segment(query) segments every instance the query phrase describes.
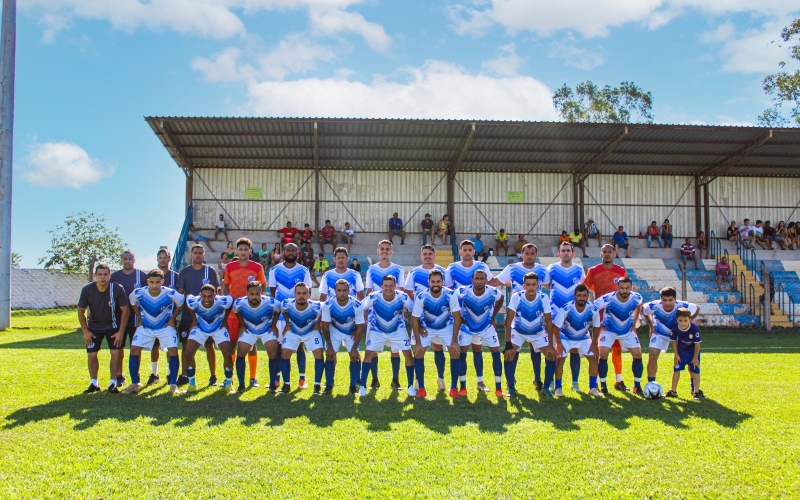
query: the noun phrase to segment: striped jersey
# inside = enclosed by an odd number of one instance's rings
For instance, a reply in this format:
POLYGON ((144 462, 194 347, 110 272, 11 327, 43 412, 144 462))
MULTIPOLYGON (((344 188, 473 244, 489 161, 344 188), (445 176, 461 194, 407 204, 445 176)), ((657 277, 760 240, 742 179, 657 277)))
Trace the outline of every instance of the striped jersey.
POLYGON ((612 292, 602 296, 593 303, 599 311, 605 311, 602 322, 604 329, 616 335, 624 335, 632 332, 634 328, 634 314, 638 306, 641 305, 643 300, 640 294, 632 291, 627 301, 623 302, 618 298, 617 292, 612 292))
POLYGON ((300 336, 304 336, 315 330, 320 316, 320 302, 315 300, 308 300, 306 308, 302 311, 298 309, 296 300, 293 298, 284 300, 281 304, 281 312, 288 317, 288 323, 292 332, 300 336))
POLYGON ((269 332, 273 322, 274 313, 280 311, 280 304, 271 297, 265 295, 261 295, 259 304, 255 307, 251 305, 247 297, 241 297, 234 302, 233 307, 233 312, 241 315, 247 332, 256 335, 261 335, 269 332))
POLYGON ((463 261, 457 261, 448 265, 445 275, 445 286, 452 288, 464 287, 472 285, 472 278, 475 272, 480 269, 486 273, 486 279, 487 283, 492 280, 493 276, 487 264, 479 261, 474 261, 470 267, 463 266, 463 261))
POLYGON ((413 307, 413 303, 408 295, 402 291, 395 291, 395 297, 391 300, 386 300, 382 291, 376 291, 367 296, 362 303, 362 308, 369 311, 369 330, 383 333, 392 334, 401 331, 405 333, 405 323, 403 315, 404 310, 412 311, 413 307))
POLYGON ((523 284, 525 274, 532 272, 536 273, 538 277, 538 287, 540 291, 543 286, 551 283, 551 280, 548 268, 536 262, 533 268, 529 269, 524 266, 522 262, 518 262, 507 265, 497 277, 500 282, 505 283, 511 282, 512 292, 524 291, 523 284))
POLYGON ((394 276, 396 280, 396 287, 399 289, 403 287, 405 281, 404 278, 404 270, 402 266, 392 263, 385 269, 379 266, 379 262, 370 266, 369 267, 366 274, 366 283, 365 287, 369 293, 382 290, 382 281, 385 276, 390 275, 394 276))
POLYGON ((327 323, 338 332, 345 335, 352 335, 356 329, 356 325, 360 325, 365 323, 361 302, 350 295, 345 304, 341 306, 335 296, 327 299, 321 306, 321 321, 327 323))
POLYGON ((279 304, 286 300, 294 298, 294 288, 296 284, 301 282, 306 284, 310 290, 312 282, 309 270, 305 267, 297 263, 291 268, 287 267, 284 262, 270 268, 268 287, 277 289, 274 298, 279 304))
POLYGON ((420 265, 410 271, 407 276, 405 281, 404 288, 407 291, 412 291, 415 295, 428 290, 428 280, 430 272, 434 269, 441 271, 444 278, 446 271, 442 266, 436 265, 431 269, 426 269, 420 265))
POLYGON ((677 310, 680 308, 687 308, 693 316, 697 312, 698 306, 692 303, 676 300, 674 308, 669 312, 665 311, 661 299, 645 303, 642 309, 642 314, 652 317, 655 332, 660 335, 667 337, 671 336, 672 332, 677 326, 677 310))
POLYGON ((551 288, 550 300, 553 308, 561 308, 568 302, 574 300, 574 289, 584 280, 584 271, 582 266, 573 263, 570 267, 565 267, 559 262, 549 265, 547 268, 550 276, 551 288))
POLYGON ((539 291, 531 302, 528 300, 524 291, 513 293, 507 308, 515 312, 513 328, 519 333, 525 335, 537 335, 541 333, 546 333, 546 328, 545 315, 551 314, 551 309, 549 297, 544 293, 539 291))
POLYGON ((461 311, 457 293, 450 289, 443 287, 439 297, 433 297, 430 291, 423 291, 415 297, 412 316, 420 318, 422 326, 430 330, 440 330, 453 325, 454 321, 452 313, 461 311))
POLYGON ((162 287, 158 296, 152 296, 149 287, 142 287, 134 290, 130 295, 130 301, 131 305, 138 305, 142 320, 142 326, 149 329, 156 330, 164 328, 174 313, 174 308, 183 306, 184 300, 184 296, 173 289, 162 287))
POLYGON ((234 301, 231 296, 223 295, 216 295, 211 307, 207 308, 203 306, 201 296, 189 295, 186 299, 186 306, 194 312, 197 319, 197 326, 202 332, 211 333, 216 331, 222 328, 226 311, 233 305, 234 301))
POLYGON ((344 273, 340 274, 334 269, 329 269, 322 277, 319 288, 319 293, 331 296, 335 295, 335 289, 336 283, 339 279, 343 279, 348 282, 350 290, 349 295, 356 298, 356 293, 363 291, 364 287, 360 273, 352 269, 346 269, 344 273))
POLYGON ((553 321, 554 325, 559 328, 560 338, 564 340, 577 341, 591 339, 591 328, 595 328, 601 326, 601 321, 599 312, 592 302, 587 302, 583 310, 579 312, 574 301, 570 301, 561 308, 553 321))
POLYGON ((476 295, 474 289, 473 284, 465 287, 461 287, 457 289, 462 319, 462 331, 471 334, 476 334, 484 331, 492 325, 495 303, 503 299, 503 295, 497 288, 486 285, 484 292, 480 295, 476 295))

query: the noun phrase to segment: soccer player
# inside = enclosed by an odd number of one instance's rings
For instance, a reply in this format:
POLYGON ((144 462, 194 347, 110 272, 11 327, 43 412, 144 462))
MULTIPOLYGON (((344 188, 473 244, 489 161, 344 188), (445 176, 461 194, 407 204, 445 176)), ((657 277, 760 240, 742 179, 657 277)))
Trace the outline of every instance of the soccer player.
MULTIPOLYGON (((121 256, 121 261, 122 269, 111 274, 111 282, 120 284, 128 297, 136 289, 147 286, 147 274, 142 271, 135 268, 135 255, 129 250, 125 250, 121 256)), ((123 374, 122 367, 124 359, 124 351, 125 345, 134 334, 138 325, 138 319, 135 314, 129 314, 119 360, 117 380, 117 387, 123 387, 125 383, 125 377, 123 374)), ((151 352, 151 361, 153 355, 151 352)))
MULTIPOLYGON (((553 346, 551 316, 551 307, 549 297, 539 288, 539 276, 532 271, 525 274, 523 278, 523 290, 515 292, 512 296, 506 311, 505 330, 505 338, 506 342, 504 352, 505 361, 504 365, 508 389, 508 396, 513 398, 516 394, 515 372, 519 349, 527 342, 531 345, 531 350, 537 350, 546 354, 545 384, 548 388, 553 378, 556 358, 553 346)), ((538 391, 540 385, 534 384, 538 391)))
POLYGON ((409 337, 406 330, 403 315, 404 310, 412 311, 413 303, 408 295, 396 287, 397 281, 393 274, 386 274, 382 279, 381 291, 376 291, 369 294, 362 303, 362 309, 369 312, 369 334, 367 338, 366 347, 361 373, 361 386, 359 392, 359 396, 365 396, 367 390, 364 384, 372 364, 376 362, 378 353, 382 351, 387 344, 393 351, 402 352, 404 356, 408 382, 408 396, 417 396, 413 385, 414 381, 414 362, 411 354, 409 337))
MULTIPOLYGON (((616 252, 613 245, 609 244, 604 244, 601 249, 601 263, 590 268, 587 273, 584 283, 594 294, 595 299, 609 293, 617 291, 617 280, 628 275, 625 268, 614 263, 616 252)), ((617 340, 612 346, 611 358, 614 369, 616 380, 614 386, 615 389, 621 391, 628 391, 628 387, 624 384, 622 373, 623 366, 622 359, 622 350, 619 342, 617 340)))
MULTIPOLYGON (((435 264, 435 260, 436 254, 434 246, 430 244, 426 244, 421 247, 421 253, 420 257, 422 264, 411 270, 407 275, 404 286, 404 290, 408 294, 410 298, 415 299, 416 295, 429 290, 429 282, 428 277, 430 272, 435 269, 439 270, 444 277, 446 270, 441 266, 435 264)), ((444 373, 445 367, 445 357, 442 344, 434 342, 433 347, 435 365, 437 369, 437 386, 440 391, 445 389, 444 373)), ((415 336, 412 340, 413 345, 415 341, 415 336)))
POLYGON ((620 342, 622 349, 629 351, 633 357, 632 368, 634 379, 633 394, 642 395, 641 378, 643 371, 642 351, 635 329, 642 306, 642 296, 632 290, 632 282, 630 278, 624 277, 618 280, 618 291, 606 294, 595 300, 594 305, 600 311, 606 311, 602 320, 603 327, 598 342, 600 354, 599 373, 602 393, 607 394, 606 378, 608 370, 608 357, 611 347, 616 340, 620 342))
POLYGON ((87 349, 90 386, 83 392, 87 394, 101 391, 98 380, 99 364, 98 353, 105 338, 111 354, 110 367, 110 384, 108 388, 109 393, 119 393, 116 383, 119 368, 121 352, 124 346, 125 331, 129 313, 129 301, 122 286, 116 283, 110 282, 111 273, 108 264, 98 264, 95 269, 95 281, 86 285, 82 288, 78 302, 78 316, 87 349), (87 308, 89 312, 88 322, 86 314, 87 308))
MULTIPOLYGON (((505 286, 512 288, 512 292, 519 292, 524 291, 524 276, 533 271, 537 276, 538 290, 546 289, 549 293, 551 280, 547 267, 535 262, 538 256, 538 248, 533 243, 525 243, 521 248, 521 262, 512 263, 506 266, 501 273, 497 276, 497 280, 505 286)), ((531 346, 530 352, 533 365, 534 375, 534 385, 538 391, 543 387, 541 379, 541 353, 531 346)))
POLYGON ((236 300, 233 305, 233 311, 237 316, 240 326, 238 349, 236 361, 236 372, 239 384, 237 392, 245 392, 245 355, 256 347, 259 339, 266 350, 269 358, 268 366, 270 377, 269 388, 270 392, 277 392, 277 379, 280 366, 278 355, 280 350, 278 339, 271 330, 275 317, 280 314, 280 304, 271 297, 263 295, 260 283, 254 281, 247 284, 247 295, 236 300))
POLYGON ((658 359, 661 352, 666 352, 670 344, 672 332, 677 326, 677 311, 683 307, 691 312, 690 321, 694 319, 699 313, 699 307, 695 304, 676 300, 678 292, 672 287, 665 287, 660 290, 660 300, 652 301, 643 305, 642 313, 650 328, 650 337, 648 349, 649 353, 647 369, 648 382, 655 381, 658 368, 658 359))
POLYGON ((700 388, 700 349, 701 339, 699 329, 691 320, 691 312, 686 308, 679 308, 676 313, 677 319, 677 325, 672 331, 671 338, 674 344, 674 364, 672 384, 671 390, 665 395, 669 397, 677 397, 677 388, 682 370, 688 366, 692 382, 694 400, 699 401, 704 396, 700 388))
MULTIPOLYGON (((253 244, 246 238, 239 238, 236 242, 235 249, 237 260, 231 262, 226 265, 223 286, 223 293, 232 296, 234 300, 247 296, 247 284, 257 280, 265 290, 267 283, 262 266, 256 262, 250 260, 250 252, 253 244)), ((228 331, 230 335, 232 344, 232 353, 237 353, 238 336, 241 330, 238 317, 229 314, 227 318, 228 331)), ((248 353, 248 360, 250 371, 250 387, 259 387, 256 376, 258 359, 256 346, 248 353)))
MULTIPOLYGON (((314 394, 319 395, 324 364, 323 357, 324 342, 319 330, 321 303, 309 299, 311 289, 303 282, 298 282, 294 287, 294 298, 284 300, 281 304, 281 313, 284 318, 284 326, 282 338, 281 367, 284 383, 281 391, 285 394, 290 393, 290 363, 291 357, 301 343, 310 350, 315 359, 315 369, 314 394)), ((272 328, 273 333, 278 337, 277 321, 275 321, 272 328)))
POLYGON ((461 375, 459 396, 463 397, 467 395, 465 370, 463 366, 466 362, 466 354, 471 343, 476 360, 475 367, 478 383, 478 390, 487 391, 482 375, 483 368, 482 364, 483 358, 474 351, 475 347, 479 349, 485 344, 491 351, 495 378, 495 394, 499 397, 503 397, 502 386, 502 359, 496 326, 501 326, 497 322, 497 314, 503 305, 504 299, 503 294, 497 289, 486 284, 489 274, 482 269, 477 269, 472 275, 472 285, 456 289, 462 314, 462 324, 458 340, 461 350, 461 375))
MULTIPOLYGON (((405 282, 404 275, 404 270, 402 266, 391 262, 391 256, 394 254, 392 241, 386 240, 379 241, 377 252, 380 262, 370 265, 366 274, 366 293, 369 294, 382 290, 383 277, 390 275, 395 278, 396 287, 402 290, 402 286, 405 282)), ((398 390, 402 389, 399 382, 400 361, 399 352, 394 347, 390 346, 392 352, 391 356, 392 372, 392 388, 398 390)), ((377 356, 371 364, 372 382, 370 388, 374 390, 379 388, 377 356)), ((367 326, 367 340, 369 340, 371 321, 367 326)), ((362 379, 362 386, 366 382, 362 379)), ((364 308, 365 312, 369 309, 364 308)))
MULTIPOLYGON (((219 286, 218 276, 215 270, 204 263, 205 256, 204 247, 198 243, 191 247, 190 252, 192 264, 182 269, 178 275, 175 289, 186 297, 190 295, 199 296, 203 285, 210 284, 216 290, 219 286)), ((192 326, 192 316, 184 307, 184 312, 181 316, 178 326, 179 340, 181 344, 182 352, 181 374, 177 380, 178 387, 190 383, 187 375, 186 350, 187 344, 192 326)), ((206 356, 210 372, 209 387, 217 384, 216 369, 216 358, 213 339, 209 338, 205 344, 206 356)))
POLYGON ((350 394, 356 394, 361 367, 358 346, 363 335, 365 321, 361 303, 352 296, 352 283, 340 277, 334 284, 335 296, 328 298, 321 306, 321 330, 327 345, 325 367, 326 385, 323 394, 331 394, 333 389, 335 377, 335 368, 337 361, 337 352, 343 344, 350 356, 350 394))
MULTIPOLYGON (((168 288, 175 289, 178 277, 178 273, 170 270, 169 265, 171 261, 171 255, 166 249, 162 248, 157 252, 157 267, 164 275, 164 281, 163 286, 168 288)), ((159 344, 157 340, 151 352, 151 374, 146 383, 148 385, 159 382, 160 378, 158 372, 159 350, 159 344)))
POLYGON ((227 318, 230 314, 234 301, 232 297, 227 295, 217 296, 215 287, 210 284, 206 284, 201 287, 200 296, 190 295, 186 298, 186 305, 192 320, 192 326, 186 346, 187 372, 189 382, 188 391, 197 391, 195 379, 195 354, 200 347, 206 345, 208 340, 212 339, 223 355, 225 379, 220 387, 231 388, 233 374, 231 350, 232 346, 228 330, 223 326, 227 324, 227 318))
MULTIPOLYGON (((583 281, 585 274, 582 266, 572 263, 575 256, 573 245, 568 242, 564 242, 559 245, 559 254, 560 262, 549 265, 547 270, 550 274, 551 286, 550 300, 554 311, 553 315, 557 315, 556 308, 560 308, 573 299, 575 287, 583 281)), ((580 387, 578 383, 580 370, 580 355, 570 356, 570 365, 572 376, 572 389, 580 393, 580 387)))
MULTIPOLYGON (((276 308, 279 308, 283 301, 294 298, 296 284, 303 283, 310 289, 312 285, 312 279, 308 268, 298 263, 298 247, 293 243, 287 243, 284 248, 283 261, 269 269, 269 281, 270 293, 276 303, 276 308)), ((297 349, 297 363, 299 374, 299 390, 308 388, 305 378, 306 362, 306 354, 302 343, 297 349)), ((283 333, 285 327, 284 316, 279 313, 277 321, 278 341, 279 359, 282 359, 280 351, 282 347, 283 333)), ((279 380, 274 380, 275 385, 279 385, 279 380)), ((284 384, 289 384, 290 380, 284 380, 284 384)))
MULTIPOLYGON (((560 385, 561 375, 566 354, 574 349, 589 361, 589 394, 598 398, 605 395, 597 389, 598 369, 597 352, 596 345, 600 333, 601 321, 599 312, 593 303, 589 302, 589 289, 583 284, 576 286, 574 293, 574 300, 566 304, 559 311, 553 322, 553 332, 556 345, 557 360, 556 373, 556 396, 563 396, 560 385)), ((543 394, 547 396, 554 396, 546 385, 543 394)))
MULTIPOLYGON (((460 349, 458 342, 458 335, 461 325, 460 305, 458 300, 458 296, 453 290, 444 288, 444 273, 437 269, 433 269, 428 273, 429 289, 421 292, 415 297, 412 313, 412 330, 415 338, 414 361, 415 375, 419 386, 416 397, 422 399, 427 395, 424 383, 424 354, 428 347, 435 341, 440 345, 448 348, 451 358, 451 385, 450 394, 454 399, 459 397, 457 385, 459 375, 460 349)), ((443 365, 438 379, 443 379, 443 365)), ((444 390, 443 383, 438 388, 444 390)))
POLYGON ((139 375, 141 350, 152 350, 157 338, 162 348, 167 349, 169 358, 169 370, 168 381, 173 395, 181 394, 176 383, 179 368, 179 361, 177 349, 177 332, 175 328, 175 321, 184 302, 184 297, 173 289, 162 287, 163 275, 159 269, 153 269, 147 275, 147 286, 135 289, 129 297, 134 314, 138 317, 141 326, 137 328, 132 338, 129 359, 129 370, 131 378, 131 383, 122 393, 138 393, 141 386, 139 375))
POLYGON ((364 287, 360 273, 348 268, 349 253, 344 247, 337 247, 334 252, 334 269, 328 270, 322 277, 319 289, 319 300, 322 304, 329 298, 329 291, 335 290, 336 283, 340 280, 345 280, 349 285, 350 289, 348 294, 354 297, 358 300, 362 300, 364 295, 363 291, 364 287))

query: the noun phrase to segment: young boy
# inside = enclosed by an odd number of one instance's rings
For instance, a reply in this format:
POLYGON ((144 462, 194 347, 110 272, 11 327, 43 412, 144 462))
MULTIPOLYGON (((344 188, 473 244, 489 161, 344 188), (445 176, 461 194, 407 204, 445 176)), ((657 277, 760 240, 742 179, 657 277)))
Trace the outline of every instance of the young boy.
POLYGON ((688 366, 694 391, 693 399, 698 402, 703 395, 700 389, 700 348, 701 340, 698 327, 691 320, 691 312, 686 308, 679 308, 676 313, 677 319, 677 326, 673 328, 671 337, 675 355, 675 363, 671 390, 667 392, 666 397, 677 397, 677 386, 679 382, 681 370, 688 366))

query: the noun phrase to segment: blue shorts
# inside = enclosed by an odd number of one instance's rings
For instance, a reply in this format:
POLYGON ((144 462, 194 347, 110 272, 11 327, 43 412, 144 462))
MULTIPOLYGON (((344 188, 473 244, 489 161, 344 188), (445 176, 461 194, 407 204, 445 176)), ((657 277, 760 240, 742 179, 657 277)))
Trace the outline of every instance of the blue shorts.
POLYGON ((687 353, 679 352, 680 362, 674 366, 674 372, 684 371, 683 370, 686 366, 688 369, 691 373, 700 374, 700 368, 699 364, 701 361, 700 355, 698 352, 698 364, 696 368, 691 363, 693 359, 694 355, 693 350, 687 353))
POLYGON ((196 241, 201 242, 211 241, 211 238, 203 236, 198 235, 195 239, 196 241))

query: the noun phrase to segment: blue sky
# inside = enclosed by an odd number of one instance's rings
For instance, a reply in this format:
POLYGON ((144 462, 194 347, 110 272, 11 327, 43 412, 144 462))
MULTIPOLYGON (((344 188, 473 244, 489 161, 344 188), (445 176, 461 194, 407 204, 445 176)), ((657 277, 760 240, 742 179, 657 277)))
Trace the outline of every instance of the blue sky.
POLYGON ((159 244, 173 248, 183 219, 184 178, 143 119, 147 115, 214 116, 319 116, 557 120, 550 98, 555 88, 589 79, 601 85, 630 80, 654 94, 654 116, 657 123, 752 124, 769 103, 759 81, 788 56, 777 40, 781 29, 800 11, 800 0, 580 0, 553 2, 530 0, 452 0, 443 2, 322 0, 19 0, 18 18, 13 227, 12 248, 22 255, 23 267, 34 267, 49 247, 49 233, 70 212, 89 211, 105 215, 137 255, 139 268, 153 267, 159 244))

